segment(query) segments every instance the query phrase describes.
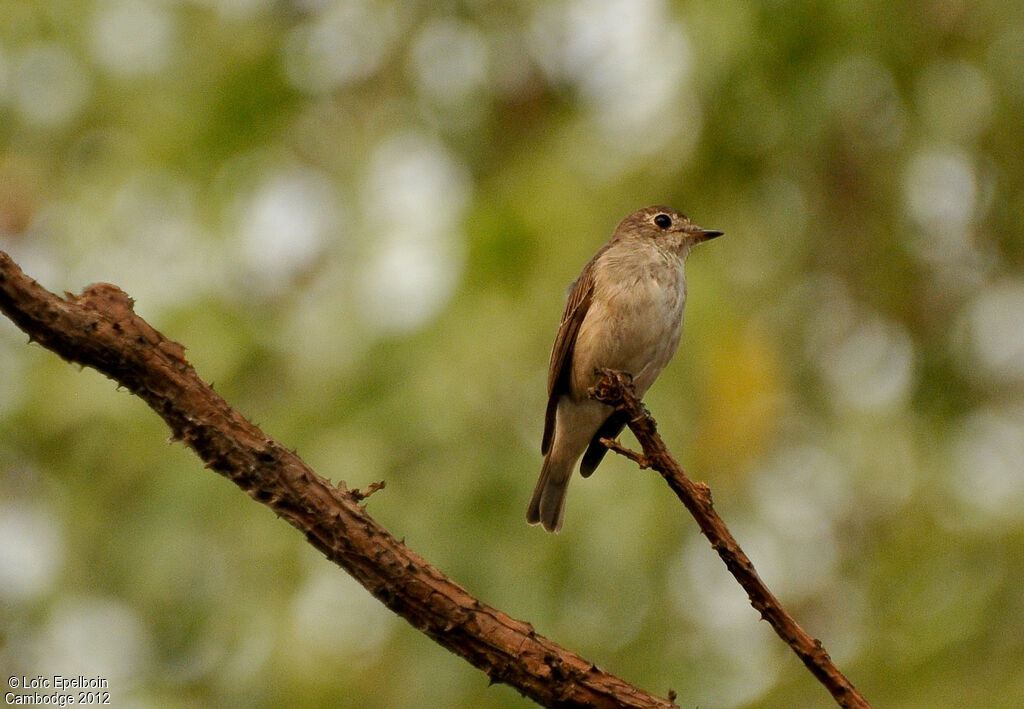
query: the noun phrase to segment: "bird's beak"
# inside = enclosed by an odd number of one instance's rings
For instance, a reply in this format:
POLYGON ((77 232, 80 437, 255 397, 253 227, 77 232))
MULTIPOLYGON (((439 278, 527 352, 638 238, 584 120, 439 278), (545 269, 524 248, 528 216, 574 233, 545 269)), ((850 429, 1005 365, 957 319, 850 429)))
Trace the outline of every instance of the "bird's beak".
POLYGON ((694 237, 694 242, 698 243, 715 238, 724 234, 724 232, 716 230, 708 230, 697 226, 693 226, 688 230, 694 237))

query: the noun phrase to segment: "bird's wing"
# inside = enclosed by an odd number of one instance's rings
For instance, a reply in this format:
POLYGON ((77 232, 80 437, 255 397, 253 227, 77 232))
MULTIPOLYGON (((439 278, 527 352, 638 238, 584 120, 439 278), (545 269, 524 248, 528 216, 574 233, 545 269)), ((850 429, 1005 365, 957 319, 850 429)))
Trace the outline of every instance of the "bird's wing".
POLYGON ((545 424, 542 442, 542 453, 546 455, 552 442, 558 398, 569 390, 571 379, 571 369, 574 347, 580 327, 590 306, 594 287, 594 257, 586 266, 572 286, 553 347, 549 364, 548 387, 549 397, 545 417, 545 424))

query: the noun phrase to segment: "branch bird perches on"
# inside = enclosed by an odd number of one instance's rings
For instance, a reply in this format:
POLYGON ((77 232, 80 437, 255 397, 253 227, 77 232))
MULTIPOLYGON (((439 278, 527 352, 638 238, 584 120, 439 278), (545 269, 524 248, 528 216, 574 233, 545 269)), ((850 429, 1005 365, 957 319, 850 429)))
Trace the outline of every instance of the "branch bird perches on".
MULTIPOLYGON (((615 707, 668 709, 675 706, 673 692, 667 700, 634 686, 535 632, 532 626, 482 602, 399 541, 371 517, 359 503, 368 494, 333 484, 316 474, 296 454, 268 436, 225 402, 191 367, 180 344, 168 339, 133 312, 133 300, 112 284, 92 284, 79 295, 56 296, 25 275, 8 255, 0 250, 0 309, 34 341, 71 362, 94 368, 144 400, 170 426, 173 437, 194 450, 208 467, 223 475, 305 535, 308 542, 351 575, 386 606, 441 645, 485 672, 493 682, 505 683, 542 705, 552 707, 615 707)), ((645 449, 640 461, 658 469, 696 517, 701 527, 736 576, 757 575, 717 516, 707 517, 712 505, 706 488, 664 471, 681 471, 657 435, 655 424, 646 413, 632 413, 630 425, 645 449)), ((869 707, 833 665, 820 644, 806 636, 765 589, 756 593, 741 579, 754 605, 777 630, 843 707, 869 707)), ((642 412, 621 375, 609 373, 594 394, 611 405, 642 412)))
POLYGON ((707 485, 691 480, 671 455, 657 431, 656 423, 641 402, 634 396, 629 374, 602 369, 601 379, 591 391, 591 396, 624 412, 629 418, 627 424, 642 446, 642 455, 627 449, 609 439, 602 440, 610 449, 631 459, 643 468, 651 468, 659 472, 694 518, 731 573, 748 594, 751 604, 800 658, 812 673, 830 692, 841 707, 869 707, 868 703, 834 664, 819 640, 813 638, 801 628, 759 577, 751 561, 742 550, 713 506, 711 492, 707 485))

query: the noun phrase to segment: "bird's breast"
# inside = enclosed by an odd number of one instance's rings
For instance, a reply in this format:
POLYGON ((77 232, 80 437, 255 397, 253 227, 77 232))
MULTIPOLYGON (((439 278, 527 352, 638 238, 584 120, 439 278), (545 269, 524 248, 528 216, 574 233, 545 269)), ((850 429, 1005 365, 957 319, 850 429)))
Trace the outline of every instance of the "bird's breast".
POLYGON ((658 260, 633 267, 629 264, 613 263, 595 272, 595 289, 590 307, 578 334, 573 360, 573 390, 577 396, 586 396, 587 389, 594 384, 594 368, 604 367, 628 372, 634 376, 636 390, 642 395, 673 356, 679 343, 686 296, 685 280, 681 262, 658 260))

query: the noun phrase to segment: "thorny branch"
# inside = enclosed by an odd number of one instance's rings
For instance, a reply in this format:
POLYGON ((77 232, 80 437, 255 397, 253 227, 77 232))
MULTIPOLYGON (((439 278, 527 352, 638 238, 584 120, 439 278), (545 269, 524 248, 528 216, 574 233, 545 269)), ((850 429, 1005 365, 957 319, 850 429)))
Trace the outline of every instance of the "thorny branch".
POLYGON ((705 484, 691 480, 672 456, 658 433, 655 421, 634 394, 631 377, 626 373, 601 369, 601 379, 590 393, 593 398, 625 412, 630 416, 628 426, 642 446, 643 453, 639 454, 607 439, 601 439, 611 449, 629 458, 643 467, 657 470, 696 520, 702 532, 720 556, 728 569, 748 594, 751 604, 800 658, 812 673, 828 690, 840 706, 856 709, 870 709, 870 705, 834 664, 819 640, 811 637, 801 628, 759 577, 752 563, 742 550, 714 508, 710 490, 705 484))

